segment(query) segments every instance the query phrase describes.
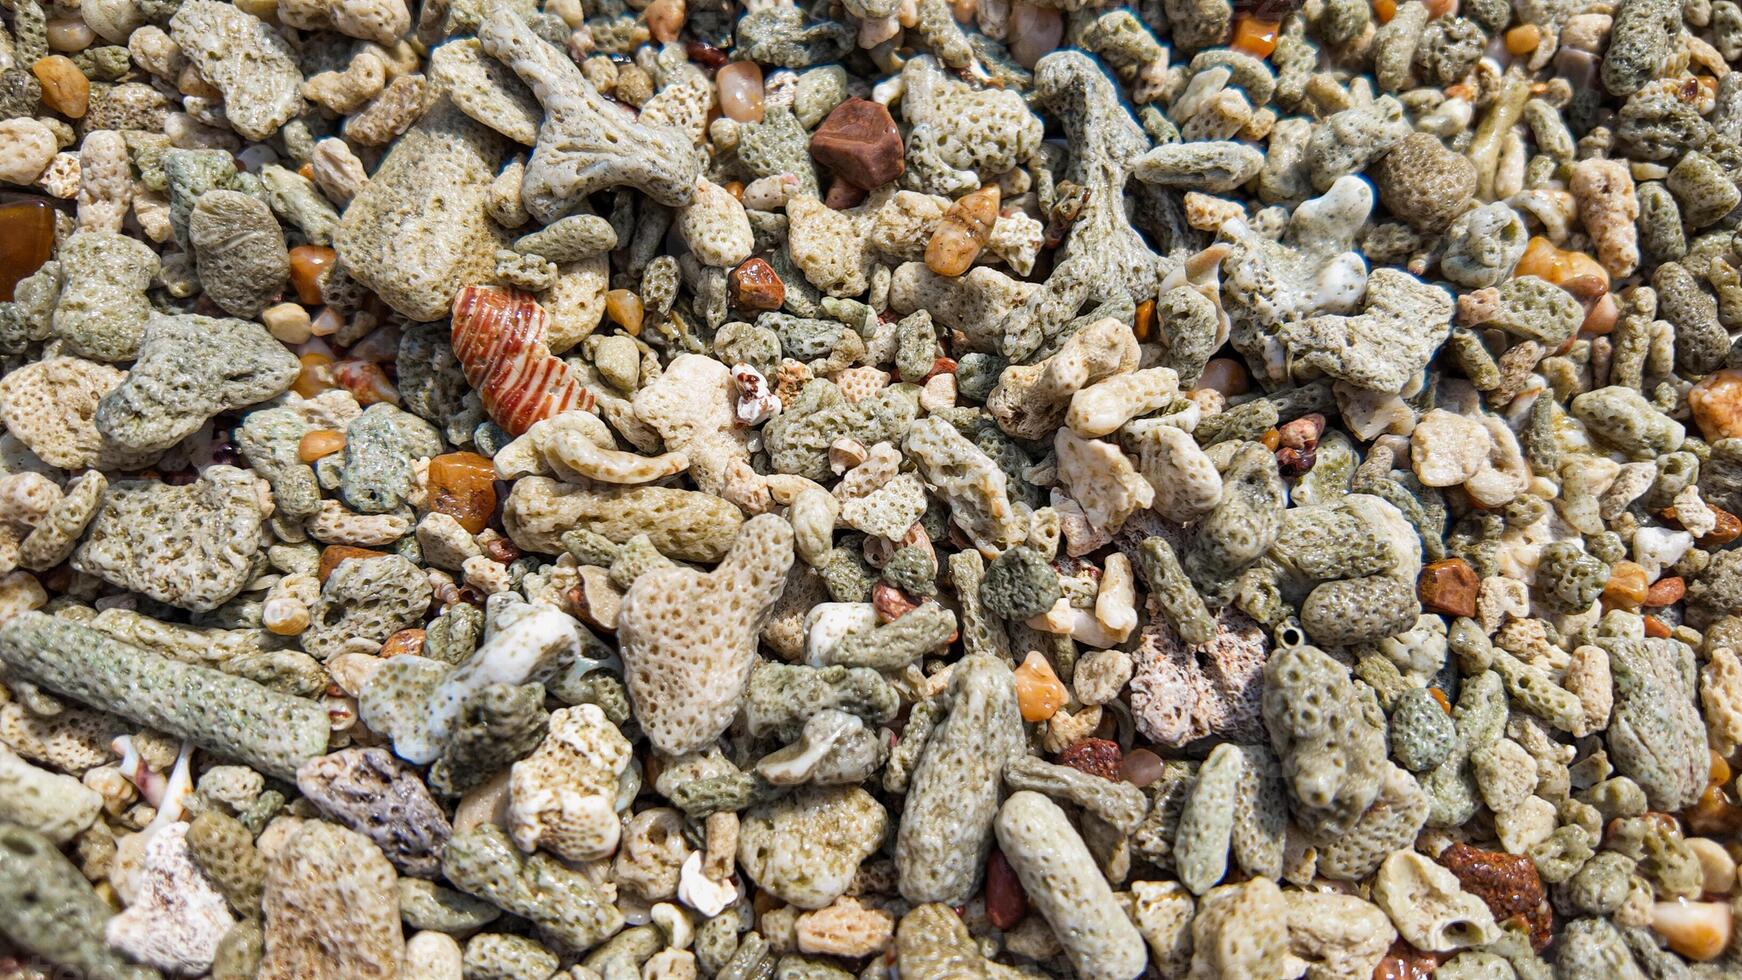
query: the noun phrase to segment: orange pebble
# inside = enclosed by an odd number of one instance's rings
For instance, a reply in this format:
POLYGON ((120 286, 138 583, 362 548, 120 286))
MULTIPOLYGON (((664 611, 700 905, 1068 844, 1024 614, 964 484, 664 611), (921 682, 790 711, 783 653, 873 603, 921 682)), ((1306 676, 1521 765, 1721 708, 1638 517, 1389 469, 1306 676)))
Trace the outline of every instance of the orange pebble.
POLYGON ((422 650, 425 639, 425 630, 417 627, 396 632, 384 641, 379 651, 379 656, 386 658, 402 655, 419 654, 422 650))
POLYGON ((334 359, 328 355, 317 353, 309 353, 300 356, 299 360, 302 365, 302 370, 291 389, 304 398, 309 398, 333 387, 330 366, 334 359))
POLYGON ((1612 605, 1635 609, 1648 597, 1648 582, 1645 569, 1636 563, 1623 560, 1612 566, 1610 577, 1602 593, 1602 598, 1612 605))
POLYGON ((300 441, 298 452, 299 460, 307 464, 341 450, 345 444, 344 434, 336 430, 326 429, 317 429, 307 432, 300 441))
POLYGON ((1038 651, 1032 651, 1014 673, 1020 713, 1025 722, 1040 722, 1051 718, 1066 702, 1068 693, 1049 663, 1038 651))
POLYGON ((1674 634, 1669 626, 1654 616, 1647 615, 1642 617, 1645 636, 1653 638, 1668 638, 1674 634))
POLYGON ((1138 304, 1135 311, 1134 328, 1134 335, 1140 342, 1148 340, 1154 326, 1155 316, 1155 301, 1151 299, 1138 304))
POLYGON ((1505 34, 1505 46, 1509 53, 1515 56, 1522 56, 1536 50, 1541 40, 1541 30, 1536 24, 1525 24, 1508 30, 1505 34))
POLYGON ((1280 25, 1279 21, 1262 19, 1246 15, 1236 17, 1231 45, 1233 49, 1259 59, 1268 58, 1275 49, 1279 37, 1280 25))
POLYGON ((496 473, 492 460, 475 453, 457 452, 433 457, 428 467, 429 511, 450 515, 469 532, 475 534, 485 529, 497 503, 494 484, 496 473))
POLYGON ((1397 5, 1395 0, 1373 0, 1372 8, 1375 16, 1381 24, 1387 23, 1396 15, 1397 5))
POLYGON ((336 251, 330 247, 304 244, 290 249, 291 279, 300 301, 305 305, 317 305, 323 302, 320 280, 322 276, 336 262, 336 251))

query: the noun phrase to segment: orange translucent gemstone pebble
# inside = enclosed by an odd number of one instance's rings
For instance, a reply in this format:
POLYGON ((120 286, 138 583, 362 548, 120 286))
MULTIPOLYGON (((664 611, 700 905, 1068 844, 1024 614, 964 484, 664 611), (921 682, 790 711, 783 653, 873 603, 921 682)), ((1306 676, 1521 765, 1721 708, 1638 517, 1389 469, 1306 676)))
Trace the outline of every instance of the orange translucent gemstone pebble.
POLYGON ((300 301, 306 305, 318 305, 323 301, 320 285, 320 277, 336 262, 336 251, 329 247, 304 244, 290 249, 291 279, 300 301))
POLYGON ((1616 563, 1612 568, 1610 577, 1601 596, 1612 604, 1624 606, 1631 608, 1639 606, 1648 596, 1648 583, 1645 568, 1628 560, 1616 563))
POLYGON ((20 196, 0 201, 0 301, 12 302, 16 284, 36 272, 53 254, 55 225, 54 208, 43 198, 20 196))
POLYGON ((1134 336, 1140 341, 1147 341, 1153 329, 1155 318, 1155 301, 1151 299, 1138 304, 1136 308, 1134 322, 1134 336))
POLYGON ((497 501, 494 483, 496 474, 492 460, 475 453, 455 452, 434 457, 430 461, 428 472, 429 510, 451 516, 469 532, 475 534, 486 528, 497 501))
POLYGON ((1396 15, 1397 5, 1395 0, 1374 0, 1372 7, 1374 14, 1381 24, 1387 23, 1396 15))
POLYGON ((300 356, 299 360, 302 365, 302 370, 291 389, 302 397, 309 398, 333 387, 330 368, 334 358, 328 355, 317 353, 309 353, 300 356))
POLYGON ((1263 59, 1269 57, 1276 47, 1279 36, 1280 22, 1242 15, 1236 18, 1231 47, 1256 58, 1263 59))
POLYGON ((1609 281, 1608 273, 1594 258, 1581 252, 1562 250, 1541 236, 1534 236, 1529 241, 1523 255, 1513 271, 1515 276, 1536 276, 1557 285, 1585 276, 1592 276, 1600 280, 1601 287, 1606 289, 1609 281))
POLYGON ((1509 53, 1515 56, 1522 56, 1535 50, 1539 45, 1541 38, 1541 31, 1539 27, 1533 24, 1524 24, 1507 31, 1505 35, 1505 45, 1509 53))
POLYGON ((1015 672, 1015 682, 1020 712, 1025 722, 1040 722, 1051 718, 1066 702, 1068 695, 1065 687, 1044 657, 1037 651, 1032 651, 1015 672))
POLYGON ((338 431, 329 429, 317 429, 306 433, 299 442, 298 456, 301 462, 310 463, 341 450, 345 443, 344 434, 338 431))

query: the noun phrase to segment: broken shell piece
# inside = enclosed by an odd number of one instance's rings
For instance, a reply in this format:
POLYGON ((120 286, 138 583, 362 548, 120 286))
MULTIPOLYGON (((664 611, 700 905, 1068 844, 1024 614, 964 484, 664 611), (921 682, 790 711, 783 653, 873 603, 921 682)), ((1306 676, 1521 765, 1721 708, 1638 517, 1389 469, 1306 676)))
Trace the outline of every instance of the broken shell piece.
POLYGON ((678 900, 701 913, 704 917, 711 918, 719 914, 727 907, 738 900, 738 889, 733 879, 715 881, 707 877, 702 870, 703 851, 692 851, 681 867, 677 895, 678 900))

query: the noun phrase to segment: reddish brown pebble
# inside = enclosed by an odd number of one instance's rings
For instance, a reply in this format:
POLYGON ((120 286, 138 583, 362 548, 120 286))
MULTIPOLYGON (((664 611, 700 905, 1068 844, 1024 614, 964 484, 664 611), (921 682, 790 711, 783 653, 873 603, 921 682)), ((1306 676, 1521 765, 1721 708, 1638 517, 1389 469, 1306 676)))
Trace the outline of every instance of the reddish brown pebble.
POLYGON ((482 547, 485 555, 498 564, 508 564, 519 558, 522 554, 521 550, 506 538, 494 538, 484 543, 482 547))
POLYGON ((692 40, 685 43, 685 48, 688 59, 707 68, 718 68, 726 64, 729 59, 727 53, 718 48, 698 40, 692 40))
POLYGON ((378 655, 385 659, 394 656, 421 654, 425 639, 425 629, 413 628, 396 632, 383 642, 378 655))
POLYGON ((958 368, 957 360, 947 357, 936 357, 931 369, 924 380, 929 380, 940 375, 949 374, 955 374, 958 368))
POLYGON ((343 545, 329 545, 322 550, 316 576, 323 582, 341 562, 354 558, 361 559, 380 557, 387 553, 381 551, 343 545))
POLYGON ((1070 745, 1058 757, 1058 763, 1114 782, 1119 780, 1121 757, 1121 752, 1117 743, 1106 739, 1094 738, 1084 738, 1070 745))
POLYGON ((21 196, 0 202, 0 301, 13 301, 16 284, 38 271, 53 255, 55 225, 54 210, 47 200, 21 196))
POLYGON ((1311 448, 1303 449, 1284 447, 1276 451, 1276 458, 1280 474, 1285 478, 1294 479, 1304 475, 1311 470, 1316 463, 1316 449, 1311 448))
POLYGON ((1686 592, 1686 586, 1682 577, 1670 576, 1659 579, 1649 587, 1643 606, 1657 608, 1673 605, 1683 598, 1686 592))
POLYGON ((770 311, 779 309, 784 302, 785 288, 778 274, 765 259, 752 256, 728 274, 728 284, 731 301, 738 308, 747 310, 770 311))
POLYGON ((1473 568, 1463 558, 1453 558, 1427 564, 1422 570, 1418 583, 1418 595, 1425 611, 1461 617, 1473 617, 1476 612, 1476 597, 1480 582, 1473 568))
POLYGON ((885 582, 879 582, 873 586, 872 601, 878 620, 884 624, 898 619, 917 607, 918 603, 900 589, 885 582))
POLYGON ((845 210, 856 206, 864 201, 867 196, 867 192, 837 175, 831 182, 823 197, 825 205, 834 210, 845 210))
POLYGON ((1553 918, 1536 865, 1529 856, 1479 849, 1460 842, 1452 844, 1435 859, 1457 877, 1464 890, 1482 899, 1500 923, 1518 919, 1528 928, 1533 947, 1540 952, 1550 942, 1553 918))
POLYGON ((1435 953, 1420 951, 1399 938, 1374 969, 1371 980, 1432 980, 1441 958, 1435 953))
POLYGON ((1013 927, 1026 915, 1028 905, 1025 892, 1021 883, 1001 851, 994 849, 989 855, 986 869, 985 904, 987 917, 994 927, 1004 931, 1013 927))
POLYGON ((320 305, 323 301, 320 279, 336 260, 336 251, 329 247, 304 244, 290 249, 291 279, 299 300, 303 305, 320 305))
POLYGON ((839 176, 862 189, 871 190, 900 176, 905 171, 904 148, 901 136, 887 108, 879 103, 854 96, 836 107, 812 135, 809 146, 811 156, 839 176))

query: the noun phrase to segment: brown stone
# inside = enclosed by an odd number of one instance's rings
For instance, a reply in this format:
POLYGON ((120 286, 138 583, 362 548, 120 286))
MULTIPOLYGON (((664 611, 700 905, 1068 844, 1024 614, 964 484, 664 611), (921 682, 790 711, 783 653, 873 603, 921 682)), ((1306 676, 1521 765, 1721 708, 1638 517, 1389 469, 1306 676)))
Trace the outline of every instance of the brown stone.
POLYGON ((925 254, 926 265, 934 274, 950 277, 959 276, 967 272, 986 245, 997 217, 1001 198, 998 184, 989 184, 955 201, 948 210, 929 240, 925 254))
POLYGON ((1669 576, 1660 579, 1649 587, 1643 605, 1647 607, 1656 608, 1666 607, 1681 601, 1686 591, 1685 580, 1676 576, 1669 576))
POLYGON ((1461 843, 1453 843, 1436 860, 1458 878, 1464 890, 1482 899, 1499 923, 1517 919, 1527 928, 1533 947, 1539 952, 1547 946, 1552 934, 1553 915, 1546 898, 1543 885, 1533 860, 1527 856, 1484 850, 1461 843))
POLYGON ((1422 570, 1418 583, 1418 595, 1425 611, 1463 617, 1473 617, 1476 612, 1476 598, 1480 583, 1474 569, 1463 558, 1453 558, 1427 564, 1422 570))
POLYGON ((1058 756, 1058 763, 1112 781, 1118 781, 1120 777, 1121 752, 1118 743, 1107 739, 1085 738, 1071 744, 1058 756))
POLYGON ((904 148, 899 131, 887 108, 879 103, 855 97, 836 107, 812 135, 809 147, 812 157, 844 179, 865 190, 871 190, 900 176, 905 171, 904 148))
POLYGON ((834 210, 845 210, 858 206, 867 198, 868 192, 837 175, 831 181, 824 194, 824 204, 834 210))
POLYGON ((53 255, 55 222, 53 207, 43 198, 19 196, 0 200, 0 301, 13 301, 16 284, 34 273, 53 255))
POLYGON ((45 106, 68 119, 81 119, 87 114, 90 98, 90 83, 86 76, 70 58, 57 54, 38 59, 31 67, 42 88, 42 100, 45 106))
POLYGON ((784 302, 785 288, 778 274, 765 259, 752 256, 728 274, 729 293, 732 304, 740 309, 762 311, 778 310, 784 302))

